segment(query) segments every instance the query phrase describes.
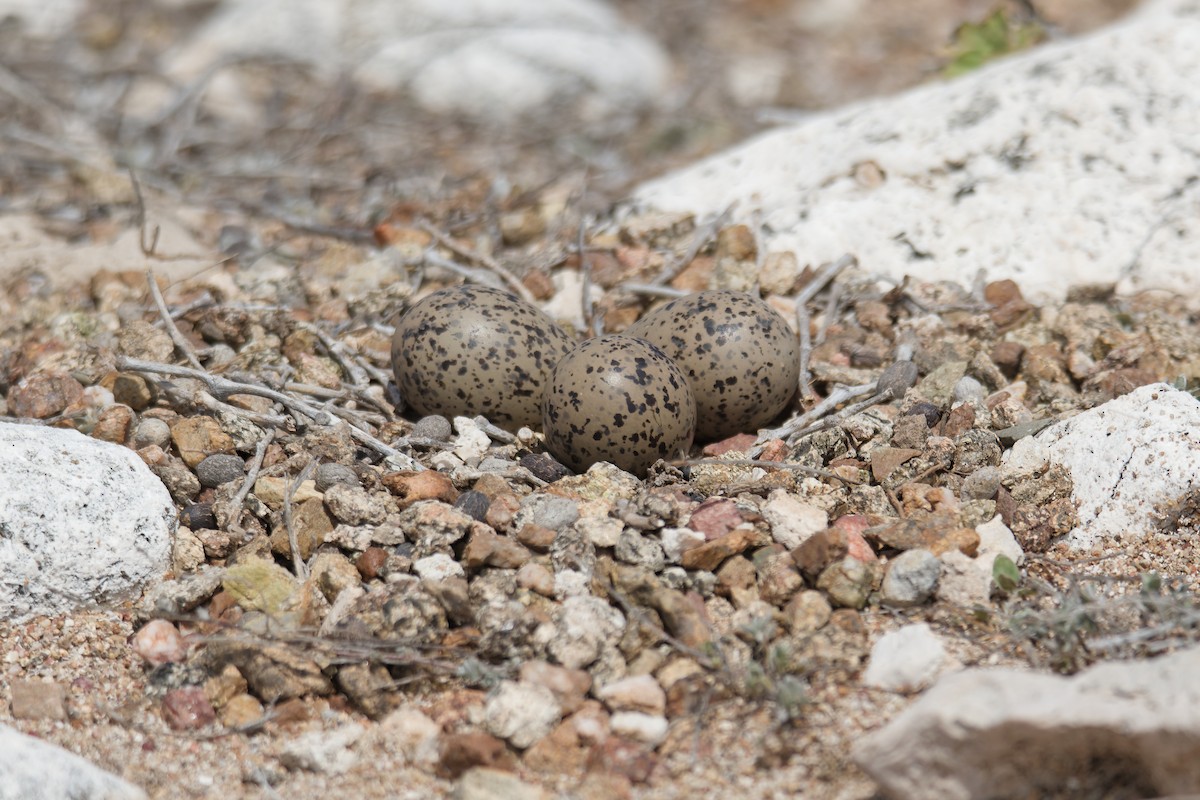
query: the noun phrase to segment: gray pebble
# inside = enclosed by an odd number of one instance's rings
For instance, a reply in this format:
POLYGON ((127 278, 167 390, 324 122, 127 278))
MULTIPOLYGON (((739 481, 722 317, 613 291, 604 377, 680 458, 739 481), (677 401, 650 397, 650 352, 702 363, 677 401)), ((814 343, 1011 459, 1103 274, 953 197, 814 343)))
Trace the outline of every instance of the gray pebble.
POLYGON ((518 530, 524 525, 530 523, 556 531, 561 531, 579 518, 579 509, 576 502, 567 498, 544 494, 542 495, 531 495, 524 499, 513 523, 514 530, 518 530))
POLYGON ((207 529, 214 530, 218 528, 218 523, 211 502, 193 503, 184 508, 180 515, 181 524, 194 531, 207 529))
POLYGON ((998 467, 986 466, 980 468, 966 477, 962 485, 962 493, 966 499, 977 499, 984 500, 994 498, 1001 484, 1001 471, 998 467))
POLYGON ((876 388, 877 392, 891 389, 893 398, 899 399, 903 397, 906 391, 916 383, 919 373, 917 365, 911 361, 897 361, 886 368, 878 379, 876 388))
POLYGON ((973 400, 982 401, 986 397, 987 391, 984 385, 978 380, 970 376, 964 376, 955 383, 953 390, 953 397, 955 402, 968 402, 973 400))
POLYGON ((352 468, 339 464, 330 462, 321 464, 316 468, 314 477, 316 490, 323 493, 333 486, 339 484, 357 488, 361 485, 358 476, 352 468))
POLYGON ((150 446, 166 447, 170 440, 170 429, 167 423, 160 419, 154 418, 145 418, 138 423, 132 438, 132 443, 135 449, 139 449, 150 446))
POLYGON ((450 422, 446 417, 439 415, 429 415, 422 418, 415 423, 410 436, 415 438, 428 439, 438 441, 449 441, 452 434, 452 427, 450 422))
POLYGON ((882 602, 887 605, 903 607, 921 605, 930 599, 936 591, 940 576, 941 564, 939 560, 932 552, 922 549, 914 549, 903 552, 889 563, 880 588, 880 597, 882 602))
POLYGON ((245 472, 245 464, 240 457, 230 454, 217 453, 205 457, 195 468, 195 473, 203 487, 214 488, 229 482, 242 479, 245 472))
POLYGON ((627 527, 621 534, 616 545, 614 553, 617 560, 626 563, 644 567, 653 572, 658 572, 664 568, 666 563, 664 551, 658 542, 627 527))
POLYGON ((551 455, 547 453, 528 453, 520 458, 520 465, 530 471, 533 475, 542 480, 550 483, 574 474, 569 469, 560 463, 551 455))
POLYGON ((480 491, 470 490, 461 494, 454 504, 454 508, 465 513, 478 521, 484 521, 490 504, 488 497, 480 491))

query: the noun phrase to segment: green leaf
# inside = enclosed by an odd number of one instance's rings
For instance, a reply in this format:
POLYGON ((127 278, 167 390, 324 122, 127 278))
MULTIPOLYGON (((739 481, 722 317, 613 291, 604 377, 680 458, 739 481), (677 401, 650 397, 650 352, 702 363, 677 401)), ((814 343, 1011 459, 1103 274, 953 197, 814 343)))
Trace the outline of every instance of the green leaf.
POLYGON ((1023 21, 1011 18, 1003 8, 998 8, 980 23, 965 23, 956 30, 954 42, 950 49, 951 59, 943 71, 948 78, 972 71, 993 59, 1028 48, 1043 39, 1046 31, 1035 21, 1023 21))
POLYGON ((1006 593, 1012 592, 1019 586, 1021 579, 1020 571, 1014 561, 1006 555, 1001 554, 996 556, 993 565, 993 581, 1000 590, 1006 593))

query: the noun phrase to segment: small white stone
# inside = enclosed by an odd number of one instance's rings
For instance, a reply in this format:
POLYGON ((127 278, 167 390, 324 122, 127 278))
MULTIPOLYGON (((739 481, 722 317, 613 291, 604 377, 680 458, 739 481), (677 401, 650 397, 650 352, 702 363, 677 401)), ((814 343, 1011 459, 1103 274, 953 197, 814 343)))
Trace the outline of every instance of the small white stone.
POLYGON ((491 445, 491 439, 479 426, 473 419, 466 417, 454 417, 453 426, 457 434, 454 444, 453 453, 466 464, 477 464, 488 451, 491 445))
POLYGON ((452 577, 465 577, 465 571, 462 565, 449 555, 439 553, 419 559, 413 563, 413 571, 423 580, 428 580, 436 583, 452 577))
POLYGON ((917 691, 929 686, 943 670, 947 663, 947 656, 944 644, 926 623, 915 623, 885 634, 873 646, 863 680, 864 686, 897 692, 908 692, 917 691))
POLYGON ((132 639, 132 646, 135 652, 149 664, 155 666, 167 663, 185 661, 187 654, 187 645, 176 626, 167 620, 155 619, 140 628, 132 639))
POLYGON ((348 724, 332 731, 314 731, 300 736, 283 745, 279 754, 279 760, 285 767, 335 775, 347 772, 358 760, 358 754, 350 748, 362 736, 364 729, 356 724, 348 724))
POLYGON ((989 604, 992 582, 992 574, 990 569, 984 569, 976 560, 969 557, 958 550, 952 550, 940 556, 942 567, 936 595, 938 600, 966 608, 989 604))
POLYGON ((578 520, 574 523, 576 530, 587 538, 596 547, 615 547, 625 526, 621 520, 610 517, 586 517, 578 520))
POLYGON ((705 540, 704 534, 689 528, 663 528, 659 533, 660 541, 668 562, 674 564, 679 563, 683 552, 703 544, 705 540))
POLYGON ((654 677, 648 674, 643 674, 624 678, 602 687, 595 692, 596 697, 606 704, 611 711, 637 711, 660 716, 665 712, 666 698, 665 692, 654 677))
POLYGON ((622 711, 612 715, 610 722, 610 727, 613 733, 623 737, 655 746, 659 745, 665 739, 669 729, 669 721, 661 715, 654 715, 631 711, 622 711))
POLYGON ((770 525, 772 538, 790 550, 798 546, 816 533, 828 527, 828 514, 822 509, 803 502, 793 495, 784 490, 774 490, 762 508, 762 516, 770 525))
POLYGON ((561 718, 561 707, 554 695, 548 688, 506 680, 491 694, 485 703, 483 725, 489 733, 508 742, 518 748, 526 748, 548 735, 561 718))
POLYGON ((380 723, 375 733, 392 748, 400 752, 409 763, 418 766, 430 766, 437 763, 439 756, 438 746, 441 727, 420 710, 410 707, 402 707, 388 714, 380 723))
POLYGON ((561 599, 576 596, 582 596, 590 594, 590 578, 578 570, 565 569, 555 573, 554 578, 554 591, 556 598, 561 599))
POLYGON ((1005 525, 1000 515, 996 515, 993 519, 975 528, 980 540, 976 558, 976 562, 983 568, 990 571, 997 555, 1005 555, 1018 565, 1024 562, 1024 553, 1011 530, 1005 525))

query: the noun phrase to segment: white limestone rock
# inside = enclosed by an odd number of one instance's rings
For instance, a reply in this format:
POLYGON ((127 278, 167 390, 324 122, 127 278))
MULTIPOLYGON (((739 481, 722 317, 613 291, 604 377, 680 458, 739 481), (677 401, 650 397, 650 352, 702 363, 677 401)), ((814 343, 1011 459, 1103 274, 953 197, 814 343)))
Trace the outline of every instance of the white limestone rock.
MULTIPOLYGON (((575 105, 593 120, 645 106, 666 90, 670 66, 664 51, 651 38, 625 24, 611 6, 598 0, 255 0, 226 0, 194 35, 167 58, 163 71, 177 80, 191 81, 222 59, 239 56, 274 57, 312 66, 318 75, 329 80, 347 72, 370 89, 389 91, 406 90, 429 112, 463 115, 482 122, 510 123, 564 100, 575 105)), ((208 92, 220 100, 211 104, 219 113, 238 101, 239 89, 227 73, 218 75, 208 92)), ((138 104, 155 99, 146 94, 138 104)))
POLYGON ((169 568, 177 513, 166 487, 131 450, 68 430, 0 422, 0 542, 0 618, 21 620, 130 598, 169 568))
POLYGON ((25 735, 10 727, 0 724, 0 800, 58 800, 62 798, 88 798, 92 800, 146 800, 147 796, 143 790, 67 751, 40 739, 25 735))
POLYGON ((700 217, 715 216, 735 202, 734 222, 761 220, 770 251, 794 250, 802 263, 818 264, 853 252, 868 272, 898 281, 908 274, 920 279, 969 282, 983 269, 989 279, 1013 278, 1034 302, 1061 301, 1072 284, 1116 283, 1123 294, 1154 288, 1186 294, 1198 306, 1193 267, 1200 259, 1200 185, 1194 182, 1200 163, 1192 132, 1200 128, 1200 6, 1186 0, 1157 0, 1126 21, 1084 38, 1046 45, 948 82, 936 81, 895 97, 877 99, 818 115, 758 137, 731 150, 643 185, 634 195, 632 208, 640 212, 691 212, 700 217), (882 180, 859 180, 864 174, 882 175, 882 180))
POLYGON ((951 665, 943 641, 926 623, 914 623, 884 634, 872 647, 868 665, 862 679, 864 686, 896 692, 911 692, 923 689, 930 685, 938 675, 951 665))
POLYGON ((1079 525, 1067 536, 1073 546, 1086 547, 1117 536, 1143 535, 1155 529, 1154 513, 1190 492, 1200 471, 1200 400, 1161 383, 1148 385, 1054 425, 1035 436, 1022 439, 1006 454, 1001 466, 1007 475, 1026 473, 1050 463, 1064 466, 1073 480, 1072 499, 1078 502, 1079 525))
MULTIPOLYGON (((1200 761, 1193 756, 1200 746, 1200 684, 1194 678, 1200 668, 1200 647, 1148 661, 1105 663, 1070 678, 1004 668, 972 669, 947 675, 883 728, 866 736, 853 750, 853 761, 878 783, 884 797, 911 800, 965 800, 969 798, 1045 796, 1107 768, 1112 774, 1099 774, 1098 792, 1115 780, 1153 792, 1144 796, 1191 795, 1200 791, 1200 761)), ((1075 796, 1092 796, 1084 787, 1075 796)))

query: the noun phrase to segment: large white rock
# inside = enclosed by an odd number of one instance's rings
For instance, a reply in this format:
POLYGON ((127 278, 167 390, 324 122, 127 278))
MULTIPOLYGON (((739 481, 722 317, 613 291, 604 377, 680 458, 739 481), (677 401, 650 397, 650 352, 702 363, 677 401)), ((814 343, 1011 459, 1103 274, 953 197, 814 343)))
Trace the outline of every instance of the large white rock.
POLYGON ((1200 760, 1194 757, 1200 745, 1200 683, 1194 679, 1200 667, 1200 649, 1195 648, 1151 661, 1106 663, 1071 678, 1007 669, 973 669, 946 676, 882 729, 865 737, 853 750, 853 759, 880 787, 885 797, 909 800, 964 800, 980 798, 1052 796, 1051 790, 1108 769, 1105 779, 1130 783, 1157 796, 1200 792, 1200 760))
POLYGON ((131 596, 168 569, 172 538, 177 522, 175 507, 164 485, 131 450, 85 436, 75 431, 0 422, 0 561, 0 619, 59 613, 81 606, 111 602, 131 596))
POLYGON ((846 253, 856 253, 864 271, 898 280, 908 273, 921 279, 971 282, 979 269, 991 279, 1012 277, 1034 301, 1060 300, 1071 284, 1113 282, 1125 293, 1155 287, 1186 294, 1200 303, 1193 278, 1200 253, 1200 150, 1193 145, 1200 125, 1200 5, 1182 0, 1157 0, 1128 21, 1086 38, 1044 46, 949 82, 936 81, 898 96, 864 102, 764 134, 727 152, 643 185, 634 195, 633 208, 715 215, 736 202, 735 219, 749 222, 758 214, 771 250, 794 250, 802 263, 827 263, 846 253))
POLYGON ((595 117, 647 104, 662 93, 668 80, 669 62, 655 41, 626 25, 609 5, 599 0, 273 0, 226 0, 203 27, 166 60, 165 72, 181 81, 192 80, 217 63, 246 56, 279 57, 309 65, 327 79, 348 71, 369 87, 384 90, 407 90, 429 111, 459 114, 486 121, 510 122, 556 101, 582 101, 588 114, 595 117))
POLYGON ((1086 547, 1113 535, 1142 535, 1153 530, 1157 521, 1152 515, 1191 492, 1200 469, 1200 401, 1188 394, 1160 383, 1148 385, 1049 427, 1036 436, 1021 439, 1005 455, 1002 467, 1007 474, 1029 473, 1051 463, 1065 467, 1073 480, 1072 499, 1078 502, 1079 525, 1067 537, 1072 545, 1086 547))
POLYGON ((0 724, 0 800, 60 800, 64 798, 87 798, 91 800, 144 800, 147 796, 144 791, 97 767, 85 760, 63 749, 0 724))

